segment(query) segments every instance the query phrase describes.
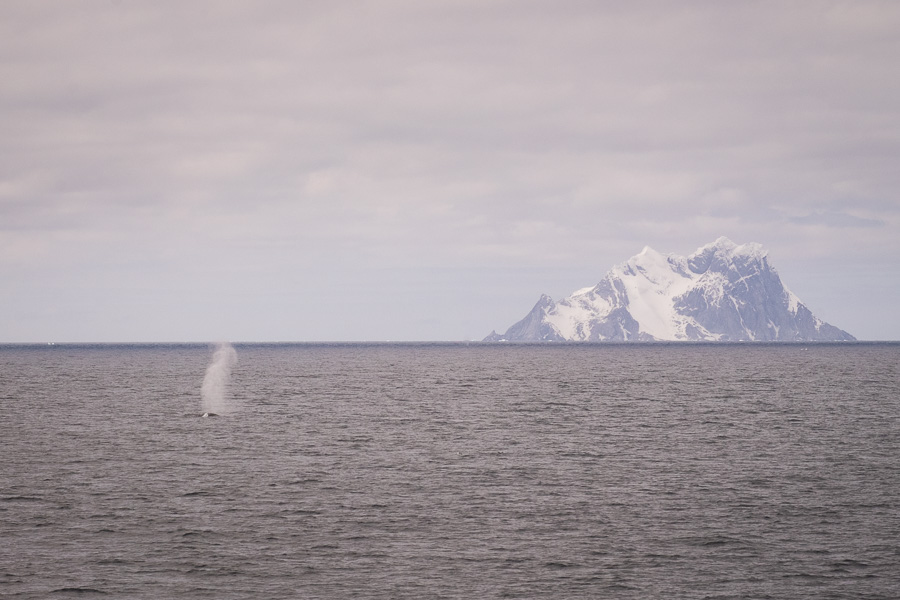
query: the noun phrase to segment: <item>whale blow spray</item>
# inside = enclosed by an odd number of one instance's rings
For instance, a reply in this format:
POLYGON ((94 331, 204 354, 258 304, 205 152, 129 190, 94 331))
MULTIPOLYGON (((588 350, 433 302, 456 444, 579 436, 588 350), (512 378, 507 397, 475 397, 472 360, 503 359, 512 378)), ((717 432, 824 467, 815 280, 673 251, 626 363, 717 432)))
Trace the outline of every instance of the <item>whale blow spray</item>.
POLYGON ((232 369, 237 361, 237 353, 229 343, 221 343, 217 346, 206 372, 202 385, 201 392, 202 408, 204 415, 211 414, 223 414, 228 412, 228 387, 232 369))

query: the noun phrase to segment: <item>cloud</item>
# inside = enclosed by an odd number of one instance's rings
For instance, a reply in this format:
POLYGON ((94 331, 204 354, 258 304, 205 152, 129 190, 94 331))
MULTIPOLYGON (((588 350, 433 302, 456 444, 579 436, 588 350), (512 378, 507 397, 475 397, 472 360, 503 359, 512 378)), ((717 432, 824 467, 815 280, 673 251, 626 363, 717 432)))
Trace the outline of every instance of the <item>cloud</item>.
POLYGON ((843 212, 817 211, 800 217, 795 217, 790 219, 791 222, 803 225, 822 225, 833 228, 863 228, 884 227, 887 223, 881 219, 864 218, 843 212))

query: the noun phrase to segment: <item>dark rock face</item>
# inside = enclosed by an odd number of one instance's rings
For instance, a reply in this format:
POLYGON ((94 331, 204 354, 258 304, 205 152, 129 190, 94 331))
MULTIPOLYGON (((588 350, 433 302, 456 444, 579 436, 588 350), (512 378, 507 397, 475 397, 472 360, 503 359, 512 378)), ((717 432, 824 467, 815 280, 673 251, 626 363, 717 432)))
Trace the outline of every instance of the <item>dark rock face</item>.
POLYGON ((587 341, 618 341, 641 340, 640 325, 632 316, 624 306, 613 309, 606 318, 599 320, 594 323, 587 341))
POLYGON ((544 294, 527 316, 502 334, 493 332, 484 341, 650 341, 654 340, 741 341, 853 341, 852 335, 817 318, 783 284, 776 270, 769 264, 766 251, 757 244, 736 245, 724 237, 685 258, 673 255, 663 256, 649 249, 611 270, 596 287, 575 293, 557 303, 544 294))
MULTIPOLYGON (((677 313, 690 317, 705 330, 718 335, 720 341, 850 341, 856 339, 846 332, 819 320, 785 288, 776 270, 770 266, 766 255, 756 255, 716 253, 709 246, 689 258, 688 265, 693 273, 703 276, 716 276, 723 281, 720 300, 712 304, 704 288, 695 288, 674 299, 674 307, 677 313)), ((688 339, 706 339, 695 327, 688 339)))

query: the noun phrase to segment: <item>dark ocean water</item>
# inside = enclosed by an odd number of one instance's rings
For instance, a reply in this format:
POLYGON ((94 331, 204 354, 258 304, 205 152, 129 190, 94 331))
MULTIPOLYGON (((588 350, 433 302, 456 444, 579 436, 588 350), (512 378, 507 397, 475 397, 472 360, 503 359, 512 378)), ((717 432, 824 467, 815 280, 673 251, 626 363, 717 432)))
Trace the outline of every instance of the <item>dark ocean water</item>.
POLYGON ((787 345, 309 345, 236 346, 239 361, 231 377, 232 400, 221 418, 200 418, 200 386, 213 350, 206 346, 104 346, 0 347, 0 596, 16 598, 900 598, 900 344, 787 345))

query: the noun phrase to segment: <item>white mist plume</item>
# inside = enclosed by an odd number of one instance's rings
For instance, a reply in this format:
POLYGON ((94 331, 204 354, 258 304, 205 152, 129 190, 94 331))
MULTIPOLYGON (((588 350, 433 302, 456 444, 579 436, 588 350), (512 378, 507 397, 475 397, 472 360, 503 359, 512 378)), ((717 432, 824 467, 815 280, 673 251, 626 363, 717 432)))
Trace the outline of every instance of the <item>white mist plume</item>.
POLYGON ((228 387, 232 369, 237 361, 237 353, 229 343, 221 343, 217 346, 206 372, 201 389, 202 409, 204 413, 214 413, 221 414, 228 411, 228 387))

